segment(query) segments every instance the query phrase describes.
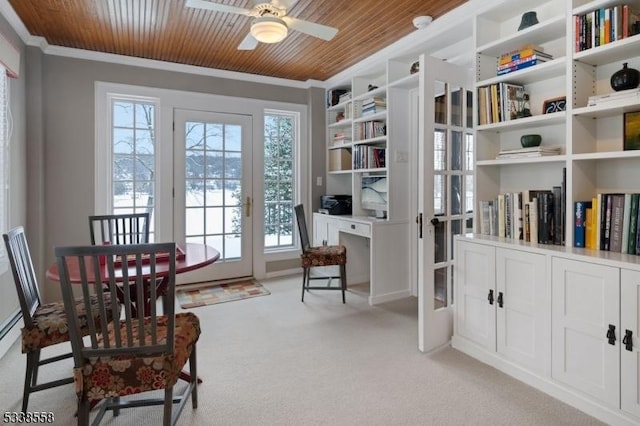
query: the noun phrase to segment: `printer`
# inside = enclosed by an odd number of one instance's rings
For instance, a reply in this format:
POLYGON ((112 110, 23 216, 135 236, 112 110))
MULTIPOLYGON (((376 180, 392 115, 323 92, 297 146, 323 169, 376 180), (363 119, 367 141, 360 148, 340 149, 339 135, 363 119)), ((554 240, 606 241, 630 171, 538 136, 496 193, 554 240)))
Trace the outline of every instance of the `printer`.
POLYGON ((321 203, 319 211, 321 213, 332 215, 352 215, 352 195, 321 195, 321 203))

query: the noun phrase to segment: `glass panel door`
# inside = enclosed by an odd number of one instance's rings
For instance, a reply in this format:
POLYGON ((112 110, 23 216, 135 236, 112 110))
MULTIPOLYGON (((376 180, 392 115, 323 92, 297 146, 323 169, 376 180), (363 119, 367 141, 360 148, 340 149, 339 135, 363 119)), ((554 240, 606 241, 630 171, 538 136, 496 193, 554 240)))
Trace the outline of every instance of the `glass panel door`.
POLYGON ((217 249, 221 254, 220 259, 211 267, 189 273, 183 282, 195 282, 252 275, 252 248, 251 216, 252 212, 250 131, 252 119, 248 116, 185 110, 175 110, 175 194, 174 203, 175 217, 174 232, 177 242, 204 243, 217 249))
POLYGON ((473 172, 471 167, 473 156, 473 143, 471 91, 464 88, 471 85, 467 70, 427 57, 427 62, 424 87, 422 92, 425 100, 422 113, 425 123, 421 136, 423 142, 419 156, 419 208, 423 218, 422 238, 418 240, 419 331, 419 345, 421 350, 430 351, 447 343, 451 339, 453 319, 453 236, 471 230, 473 203, 473 172))

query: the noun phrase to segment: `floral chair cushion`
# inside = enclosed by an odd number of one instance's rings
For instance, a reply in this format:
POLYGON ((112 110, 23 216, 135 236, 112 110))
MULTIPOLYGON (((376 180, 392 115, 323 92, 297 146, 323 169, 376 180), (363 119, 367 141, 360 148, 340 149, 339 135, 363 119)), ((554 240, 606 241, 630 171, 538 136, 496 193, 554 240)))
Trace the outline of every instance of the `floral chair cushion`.
MULTIPOLYGON (((29 328, 25 327, 22 328, 22 352, 26 353, 56 344, 69 341, 70 339, 67 320, 63 302, 53 302, 55 303, 44 304, 38 307, 33 315, 33 327, 29 328)), ((87 316, 84 308, 84 304, 79 297, 76 300, 76 307, 81 323, 84 324, 82 328, 83 335, 86 334, 86 320, 87 316)), ((108 314, 111 314, 111 299, 110 294, 105 294, 105 300, 108 304, 108 314)), ((92 296, 91 301, 92 306, 97 306, 97 299, 92 296)), ((109 315, 109 321, 111 321, 111 315, 109 315)), ((97 315, 93 316, 97 319, 97 315)))
POLYGON ((334 246, 324 246, 312 247, 305 251, 301 254, 302 266, 304 268, 335 265, 342 265, 346 264, 346 247, 342 245, 338 245, 334 246))
MULTIPOLYGON (((175 323, 175 341, 173 354, 167 354, 159 356, 142 357, 138 355, 121 355, 110 357, 96 357, 87 359, 83 367, 74 369, 74 377, 76 392, 79 398, 85 397, 90 401, 97 401, 102 399, 128 395, 171 387, 175 384, 193 349, 199 337, 201 331, 198 317, 191 313, 177 313, 175 323)), ((157 334, 158 342, 166 341, 167 330, 166 317, 157 317, 157 334)), ((126 336, 125 322, 121 322, 121 332, 126 336)), ((110 332, 109 336, 110 342, 115 342, 114 333, 110 332)), ((145 327, 150 326, 150 318, 145 318, 145 327)), ((137 326, 132 331, 136 335, 137 326)))

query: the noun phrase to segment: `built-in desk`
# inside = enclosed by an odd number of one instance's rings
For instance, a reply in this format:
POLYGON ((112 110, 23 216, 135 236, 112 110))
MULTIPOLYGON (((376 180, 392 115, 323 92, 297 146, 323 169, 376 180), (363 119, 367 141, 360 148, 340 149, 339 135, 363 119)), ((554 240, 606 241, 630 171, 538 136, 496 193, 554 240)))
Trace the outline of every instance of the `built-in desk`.
POLYGON ((369 305, 405 298, 411 295, 410 285, 409 232, 409 224, 405 222, 397 222, 362 216, 339 216, 313 213, 313 246, 344 244, 347 249, 347 285, 359 283, 369 283, 369 305))

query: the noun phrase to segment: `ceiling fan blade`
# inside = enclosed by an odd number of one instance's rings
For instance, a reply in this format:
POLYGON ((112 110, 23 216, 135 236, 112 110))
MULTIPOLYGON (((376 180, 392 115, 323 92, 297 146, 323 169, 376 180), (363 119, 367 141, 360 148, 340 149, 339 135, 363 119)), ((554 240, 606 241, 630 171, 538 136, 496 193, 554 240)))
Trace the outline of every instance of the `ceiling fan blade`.
POLYGON ((288 11, 297 1, 298 0, 271 0, 271 4, 278 8, 283 9, 288 11))
POLYGON ((217 12, 221 12, 238 14, 243 15, 250 16, 252 10, 248 9, 241 8, 218 3, 214 3, 210 1, 204 0, 186 0, 186 6, 188 7, 209 10, 217 12))
POLYGON ((248 33, 247 35, 240 44, 237 48, 239 50, 253 50, 257 47, 258 43, 258 40, 253 37, 251 33, 248 33))
POLYGON ((282 17, 282 18, 290 29, 296 30, 312 36, 320 38, 329 42, 337 33, 338 29, 331 27, 287 16, 282 17))

